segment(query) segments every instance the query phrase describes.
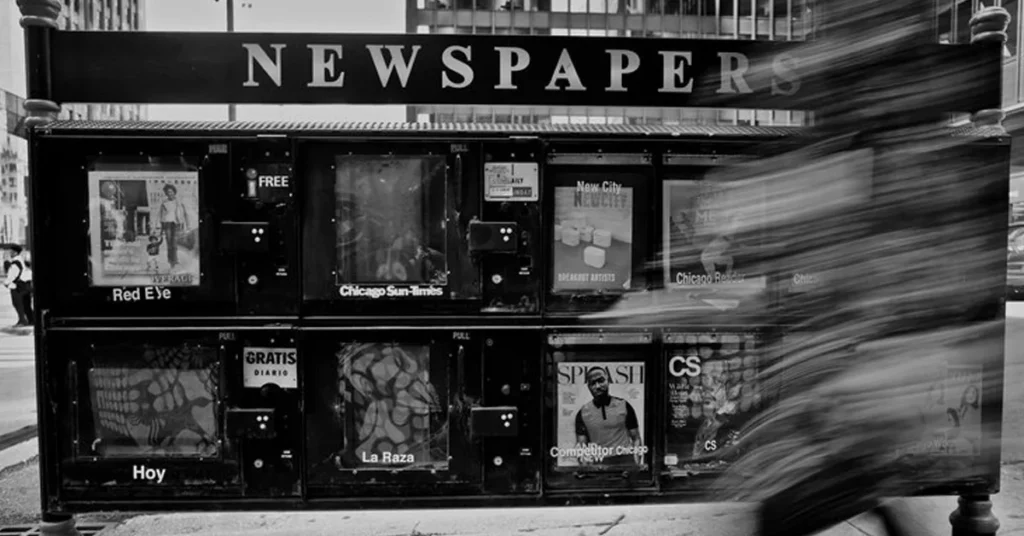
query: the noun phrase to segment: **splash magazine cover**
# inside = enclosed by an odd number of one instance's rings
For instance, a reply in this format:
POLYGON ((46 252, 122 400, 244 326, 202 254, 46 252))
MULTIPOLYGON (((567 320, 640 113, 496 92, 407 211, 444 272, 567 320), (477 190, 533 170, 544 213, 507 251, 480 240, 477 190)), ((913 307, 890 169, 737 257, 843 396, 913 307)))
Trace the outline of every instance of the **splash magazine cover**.
POLYGON ((665 354, 667 386, 667 417, 665 463, 668 467, 682 467, 692 458, 723 448, 739 439, 739 430, 766 402, 765 390, 758 380, 758 367, 762 366, 761 343, 756 333, 678 333, 671 336, 672 347, 665 354))
POLYGON ((198 172, 190 171, 91 171, 88 176, 91 281, 94 287, 152 285, 182 287, 192 287, 200 285, 199 188, 198 172))
POLYGON ((570 185, 554 187, 554 206, 553 277, 552 288, 553 292, 574 291, 624 291, 630 289, 633 260, 633 218, 634 188, 612 181, 595 179, 591 180, 577 180, 570 185))
POLYGON ((557 363, 556 412, 557 444, 549 454, 556 459, 555 469, 589 470, 642 469, 649 463, 648 450, 644 439, 645 391, 645 363, 628 361, 579 361, 557 363))
POLYGON ((719 297, 730 299, 763 291, 766 287, 766 279, 755 258, 759 244, 758 230, 763 219, 764 197, 742 200, 734 198, 727 186, 714 182, 691 180, 668 180, 663 183, 663 240, 665 285, 667 289, 699 291, 712 299, 719 297))

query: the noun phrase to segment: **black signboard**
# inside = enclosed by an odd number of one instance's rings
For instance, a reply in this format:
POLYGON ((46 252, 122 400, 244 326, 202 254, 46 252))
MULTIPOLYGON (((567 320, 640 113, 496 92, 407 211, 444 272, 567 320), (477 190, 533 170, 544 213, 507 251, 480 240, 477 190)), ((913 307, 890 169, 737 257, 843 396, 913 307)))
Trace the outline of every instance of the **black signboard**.
MULTIPOLYGON (((803 57, 814 52, 805 44, 793 42, 627 38, 580 39, 575 37, 466 35, 218 33, 164 32, 60 32, 51 34, 53 100, 61 102, 152 103, 549 105, 692 107, 779 109, 817 109, 828 90, 826 73, 805 71, 803 57)), ((933 78, 919 82, 935 108, 945 111, 968 111, 1000 107, 1000 48, 990 44, 955 46, 933 44, 917 54, 933 78), (934 84, 934 79, 947 71, 950 76, 970 72, 969 85, 934 84)))

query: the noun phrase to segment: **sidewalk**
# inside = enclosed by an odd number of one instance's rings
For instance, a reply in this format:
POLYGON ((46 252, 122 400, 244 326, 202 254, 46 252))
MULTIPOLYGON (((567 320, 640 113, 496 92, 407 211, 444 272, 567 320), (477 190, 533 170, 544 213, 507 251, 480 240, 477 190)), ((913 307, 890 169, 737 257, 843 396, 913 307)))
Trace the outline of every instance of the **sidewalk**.
MULTIPOLYGON (((750 536, 756 532, 753 505, 715 503, 642 506, 493 509, 380 510, 336 512, 270 513, 266 512, 146 515, 133 518, 105 532, 103 536, 184 536, 200 532, 222 536, 257 535, 261 536, 318 535, 372 536, 376 535, 449 536, 750 536)), ((958 505, 955 497, 898 500, 907 527, 922 535, 947 535, 952 533, 948 518, 958 505)), ((999 535, 1020 534, 1024 528, 1024 465, 1005 465, 1003 469, 1002 493, 993 496, 994 512, 1001 524, 999 535)), ((858 536, 883 534, 874 518, 863 516, 824 532, 822 536, 858 536)))
POLYGON ((18 316, 10 300, 10 295, 7 289, 0 287, 0 345, 3 344, 2 338, 6 335, 23 335, 32 333, 31 329, 21 328, 16 329, 12 327, 18 320, 18 316))
MULTIPOLYGON (((699 503, 670 505, 581 507, 337 511, 323 512, 236 512, 133 515, 129 513, 80 515, 78 523, 125 520, 103 532, 102 536, 183 536, 200 533, 227 536, 343 535, 350 536, 752 536, 755 520, 753 506, 744 504, 699 503)), ((34 461, 12 471, 0 471, 0 525, 30 523, 39 518, 38 464, 34 461)), ((948 536, 951 532, 948 517, 956 508, 956 497, 935 497, 897 501, 903 521, 920 536, 948 536)), ((998 536, 1024 533, 1024 464, 1008 464, 1002 468, 1002 492, 992 497, 993 511, 1001 524, 998 536)), ((825 532, 819 536, 883 536, 875 519, 864 515, 825 532)))

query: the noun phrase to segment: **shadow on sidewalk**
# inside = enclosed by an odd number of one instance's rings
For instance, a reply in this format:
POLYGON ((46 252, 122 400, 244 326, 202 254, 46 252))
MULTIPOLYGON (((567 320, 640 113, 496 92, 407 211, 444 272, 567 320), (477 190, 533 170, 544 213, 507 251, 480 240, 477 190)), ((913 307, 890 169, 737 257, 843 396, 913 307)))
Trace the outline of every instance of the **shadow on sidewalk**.
POLYGON ((35 329, 31 326, 8 326, 0 328, 0 334, 6 335, 17 336, 25 336, 32 335, 35 329))

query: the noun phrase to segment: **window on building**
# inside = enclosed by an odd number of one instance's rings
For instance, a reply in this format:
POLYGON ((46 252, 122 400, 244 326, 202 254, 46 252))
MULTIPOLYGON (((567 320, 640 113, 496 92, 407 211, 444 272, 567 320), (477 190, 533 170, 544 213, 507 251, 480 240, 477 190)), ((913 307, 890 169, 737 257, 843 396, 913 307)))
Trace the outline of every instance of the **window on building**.
POLYGON ((640 13, 643 9, 643 5, 640 0, 551 0, 551 4, 550 11, 559 12, 608 14, 635 13, 640 13))
POLYGON ((1006 51, 1009 56, 1016 56, 1018 49, 1018 41, 1019 29, 1022 23, 1020 16, 1023 14, 1020 9, 1020 2, 1017 0, 1003 0, 1002 7, 1008 11, 1010 15, 1010 23, 1007 29, 1006 51))

